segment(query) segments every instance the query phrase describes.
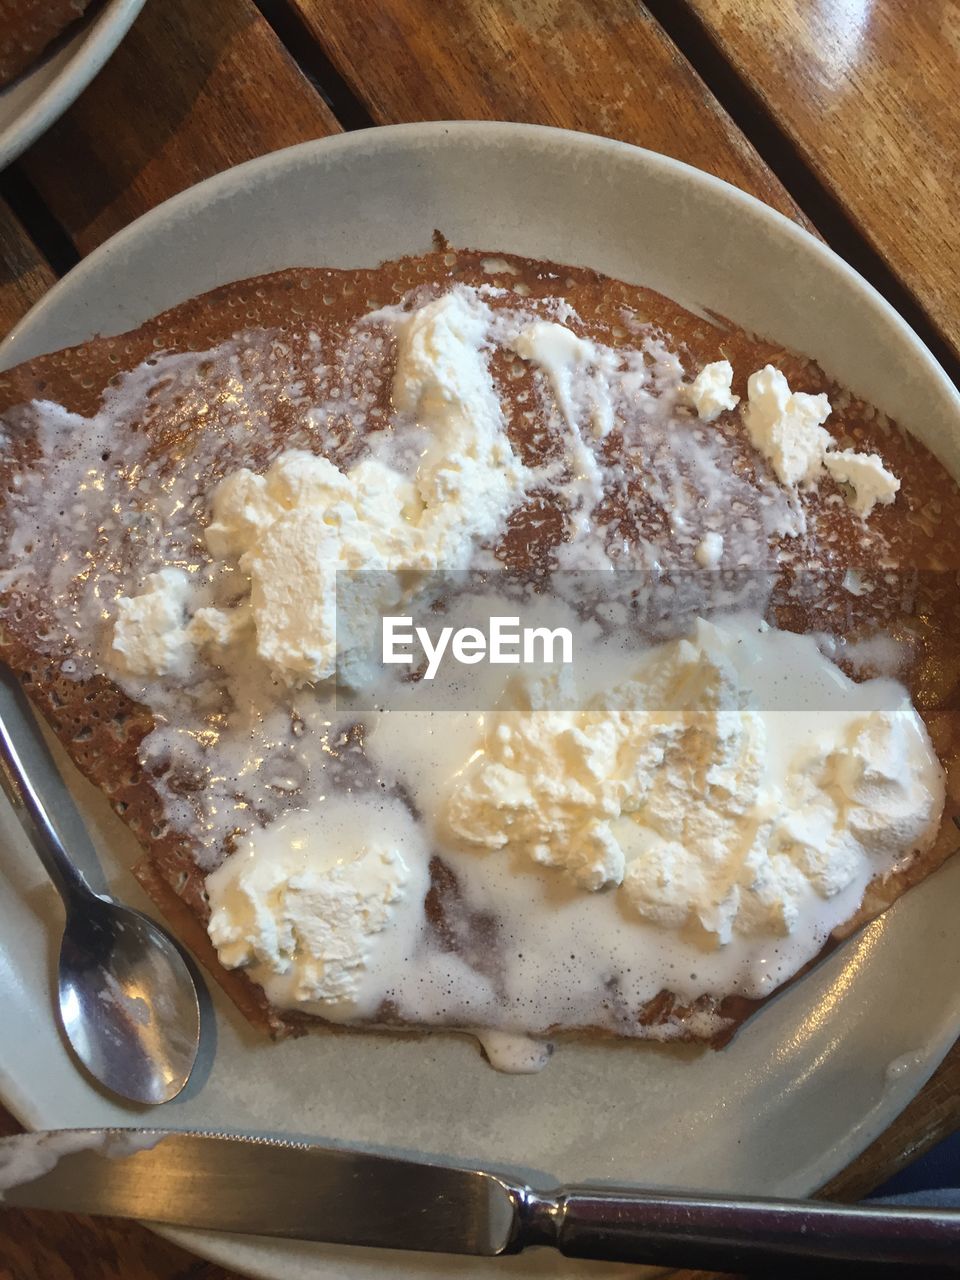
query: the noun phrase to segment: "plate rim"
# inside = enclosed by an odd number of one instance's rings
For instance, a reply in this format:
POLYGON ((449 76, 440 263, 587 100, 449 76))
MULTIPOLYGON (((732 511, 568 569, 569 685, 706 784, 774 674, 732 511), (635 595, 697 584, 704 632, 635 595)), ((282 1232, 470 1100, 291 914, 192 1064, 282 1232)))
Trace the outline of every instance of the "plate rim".
MULTIPOLYGON (((686 162, 660 152, 601 135, 551 126, 494 120, 441 120, 386 125, 343 132, 273 150, 216 173, 172 195, 134 219, 82 258, 41 297, 0 342, 0 369, 6 368, 9 351, 59 298, 61 294, 98 270, 101 262, 150 230, 152 223, 188 209, 191 204, 212 202, 280 168, 296 164, 312 154, 389 146, 393 139, 442 140, 454 134, 464 138, 551 140, 591 152, 606 151, 612 155, 634 156, 640 162, 717 190, 748 213, 772 224, 839 275, 905 339, 960 415, 960 390, 910 324, 882 294, 831 247, 800 224, 737 185, 686 162)), ((110 0, 113 5, 139 10, 146 0, 110 0)))
MULTIPOLYGON (((36 99, 0 132, 0 171, 10 164, 40 137, 74 102, 101 70, 131 26, 143 7, 145 0, 110 0, 105 8, 72 38, 79 43, 75 51, 61 70, 36 99)), ((28 68, 13 84, 30 77, 32 68, 28 68)))

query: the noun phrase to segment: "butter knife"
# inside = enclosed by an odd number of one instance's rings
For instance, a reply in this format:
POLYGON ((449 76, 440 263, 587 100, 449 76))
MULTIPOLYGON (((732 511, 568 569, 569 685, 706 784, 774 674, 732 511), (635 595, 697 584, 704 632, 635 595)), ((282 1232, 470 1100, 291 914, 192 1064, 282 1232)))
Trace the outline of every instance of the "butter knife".
POLYGON ((570 1257, 742 1271, 775 1264, 780 1277, 788 1260, 805 1275, 826 1275, 824 1264, 841 1264, 845 1277, 865 1263, 871 1277, 884 1268, 913 1268, 925 1277, 960 1271, 960 1211, 841 1206, 826 1203, 647 1192, 604 1185, 536 1188, 511 1176, 337 1148, 256 1138, 137 1129, 61 1130, 0 1139, 0 1208, 65 1210, 215 1230, 376 1247, 491 1256, 517 1253, 532 1245, 551 1246, 570 1257))

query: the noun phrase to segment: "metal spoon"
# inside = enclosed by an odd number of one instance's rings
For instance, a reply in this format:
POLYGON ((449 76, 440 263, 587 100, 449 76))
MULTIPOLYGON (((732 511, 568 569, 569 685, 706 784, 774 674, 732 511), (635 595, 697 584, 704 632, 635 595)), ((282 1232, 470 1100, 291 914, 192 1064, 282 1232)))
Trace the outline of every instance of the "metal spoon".
POLYGON ((198 993, 193 976, 173 940, 145 915, 94 891, 65 848, 60 831, 72 832, 73 842, 90 842, 59 774, 18 680, 7 668, 0 669, 0 783, 65 906, 66 920, 58 967, 59 1020, 67 1039, 80 1062, 99 1083, 127 1100, 152 1105, 169 1101, 182 1090, 191 1074, 199 1046, 200 1020, 198 993))

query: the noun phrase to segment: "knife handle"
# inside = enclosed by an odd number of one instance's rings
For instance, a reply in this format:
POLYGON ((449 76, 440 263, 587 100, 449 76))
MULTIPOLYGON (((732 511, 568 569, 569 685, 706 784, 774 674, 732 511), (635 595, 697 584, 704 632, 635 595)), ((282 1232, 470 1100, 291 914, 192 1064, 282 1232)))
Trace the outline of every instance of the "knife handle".
POLYGON ((635 1193, 628 1190, 569 1187, 553 1195, 529 1192, 521 1211, 520 1248, 530 1244, 551 1245, 570 1257, 743 1272, 774 1266, 776 1276, 798 1275, 823 1277, 830 1272, 824 1264, 835 1264, 845 1280, 855 1274, 874 1275, 914 1268, 926 1278, 960 1273, 960 1211, 872 1206, 844 1206, 818 1202, 635 1193))

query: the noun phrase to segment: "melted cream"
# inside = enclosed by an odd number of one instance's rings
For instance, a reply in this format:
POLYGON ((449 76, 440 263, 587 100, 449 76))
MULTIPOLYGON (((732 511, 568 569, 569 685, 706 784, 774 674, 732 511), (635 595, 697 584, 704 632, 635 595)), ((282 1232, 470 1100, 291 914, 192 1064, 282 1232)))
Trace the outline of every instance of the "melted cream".
MULTIPOLYGON (((461 785, 462 775, 451 775, 451 760, 461 759, 464 769, 476 768, 487 718, 460 712, 402 710, 402 699, 379 718, 368 737, 368 752, 390 775, 399 775, 423 815, 433 815, 432 842, 460 881, 464 903, 499 920, 499 947, 512 961, 488 978, 459 968, 446 975, 440 1004, 426 1000, 422 971, 402 975, 392 994, 402 1008, 417 1006, 419 1016, 479 1022, 507 1031, 546 1032, 552 1025, 589 1025, 597 1016, 596 991, 607 990, 606 1021, 627 1026, 631 1012, 666 989, 691 1002, 703 995, 737 993, 754 998, 767 994, 816 955, 833 929, 854 913, 872 876, 893 871, 904 855, 933 836, 943 802, 943 776, 924 729, 901 686, 892 680, 851 681, 822 657, 813 638, 765 629, 758 618, 743 617, 723 623, 732 659, 751 680, 751 700, 768 726, 766 754, 770 776, 806 778, 808 762, 831 758, 831 745, 840 750, 850 726, 900 716, 910 741, 886 771, 902 770, 904 785, 917 787, 909 798, 892 797, 885 827, 880 793, 873 794, 863 813, 887 834, 879 841, 852 839, 856 855, 832 884, 819 883, 815 874, 788 877, 792 925, 749 912, 742 931, 724 945, 706 928, 682 926, 687 909, 670 925, 639 916, 621 891, 584 892, 587 886, 527 857, 513 841, 484 853, 473 840, 453 839, 443 820, 452 790, 461 785), (902 803, 912 815, 903 828, 902 803)), ((632 662, 609 639, 596 642, 583 657, 577 671, 612 682, 632 662)), ((807 817, 815 803, 799 780, 780 795, 782 820, 807 817)), ((690 790, 683 801, 695 816, 698 796, 690 790)), ((763 806, 777 813, 770 794, 759 798, 763 806)), ((755 819, 744 813, 744 832, 754 830, 755 819)), ((553 784, 555 799, 564 796, 559 777, 553 784)), ((666 1026, 657 1033, 666 1039, 677 1030, 666 1026)))

